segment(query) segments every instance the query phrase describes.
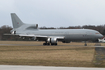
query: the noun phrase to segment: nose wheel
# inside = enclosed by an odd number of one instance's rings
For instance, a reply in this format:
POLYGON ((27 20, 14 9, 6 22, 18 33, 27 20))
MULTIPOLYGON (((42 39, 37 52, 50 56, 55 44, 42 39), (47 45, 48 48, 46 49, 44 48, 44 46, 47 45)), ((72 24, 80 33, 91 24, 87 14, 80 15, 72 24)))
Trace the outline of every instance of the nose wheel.
POLYGON ((57 45, 57 43, 51 43, 51 45, 57 45))
POLYGON ((84 44, 84 46, 87 46, 87 44, 84 44))
POLYGON ((87 46, 86 40, 84 46, 87 46))

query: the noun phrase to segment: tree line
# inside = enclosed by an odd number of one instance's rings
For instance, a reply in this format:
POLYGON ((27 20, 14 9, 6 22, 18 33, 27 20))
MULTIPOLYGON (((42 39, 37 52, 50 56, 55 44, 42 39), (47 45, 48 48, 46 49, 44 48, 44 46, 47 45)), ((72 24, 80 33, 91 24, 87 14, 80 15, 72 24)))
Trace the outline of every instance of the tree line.
MULTIPOLYGON (((42 27, 39 27, 39 29, 91 29, 99 31, 101 34, 105 35, 105 25, 97 25, 99 26, 91 25, 86 25, 82 26, 75 26, 61 27, 57 28, 53 27, 44 27, 46 26, 42 27)), ((10 34, 10 32, 13 28, 11 26, 5 25, 3 26, 1 26, 0 29, 0 40, 23 40, 21 39, 17 36, 5 35, 3 34, 10 34)))

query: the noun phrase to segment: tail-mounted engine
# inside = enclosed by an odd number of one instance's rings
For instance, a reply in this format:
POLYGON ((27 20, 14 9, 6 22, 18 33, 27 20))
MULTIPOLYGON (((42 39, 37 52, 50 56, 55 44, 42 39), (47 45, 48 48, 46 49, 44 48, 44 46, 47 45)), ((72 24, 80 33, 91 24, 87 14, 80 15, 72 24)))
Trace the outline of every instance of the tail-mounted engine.
POLYGON ((16 34, 16 31, 15 30, 11 30, 10 33, 12 34, 16 34))
POLYGON ((35 24, 30 24, 32 25, 27 25, 26 24, 25 29, 38 29, 38 24, 33 25, 35 24))

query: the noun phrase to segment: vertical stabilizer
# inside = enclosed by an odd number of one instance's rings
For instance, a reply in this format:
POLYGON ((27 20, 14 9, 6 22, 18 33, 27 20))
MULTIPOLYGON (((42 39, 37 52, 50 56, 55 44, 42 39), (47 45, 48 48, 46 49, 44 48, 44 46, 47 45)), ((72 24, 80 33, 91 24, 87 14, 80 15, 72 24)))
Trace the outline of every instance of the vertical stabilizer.
POLYGON ((23 25, 24 24, 15 13, 11 13, 12 22, 13 26, 14 29, 19 27, 23 25))

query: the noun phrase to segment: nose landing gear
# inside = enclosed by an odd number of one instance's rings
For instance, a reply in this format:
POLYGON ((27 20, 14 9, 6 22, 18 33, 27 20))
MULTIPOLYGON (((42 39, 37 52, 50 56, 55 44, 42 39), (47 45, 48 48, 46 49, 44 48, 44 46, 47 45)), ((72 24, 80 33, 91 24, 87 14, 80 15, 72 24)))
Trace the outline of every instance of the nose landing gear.
POLYGON ((86 40, 84 46, 87 46, 86 40))

